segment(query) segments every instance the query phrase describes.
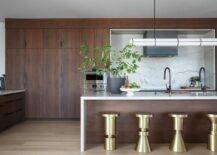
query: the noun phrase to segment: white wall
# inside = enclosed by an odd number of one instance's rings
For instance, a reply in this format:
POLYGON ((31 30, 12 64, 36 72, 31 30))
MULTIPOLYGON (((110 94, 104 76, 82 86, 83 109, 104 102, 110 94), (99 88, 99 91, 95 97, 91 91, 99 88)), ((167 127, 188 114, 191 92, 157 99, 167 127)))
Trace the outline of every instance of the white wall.
POLYGON ((0 75, 3 74, 5 74, 5 23, 0 21, 0 75))
MULTIPOLYGON (((214 61, 215 63, 214 56, 214 48, 208 50, 203 47, 180 47, 178 50, 178 56, 173 57, 159 58, 152 58, 144 57, 139 65, 140 67, 137 73, 133 74, 134 75, 129 75, 129 80, 136 82, 141 85, 142 89, 165 89, 165 82, 163 79, 163 72, 166 66, 171 67, 172 73, 172 85, 173 89, 178 89, 182 86, 189 86, 190 82, 189 81, 190 77, 194 76, 198 76, 199 69, 204 66, 210 68, 206 70, 208 71, 207 76, 209 77, 207 81, 207 85, 212 88, 214 88, 214 66, 214 61)), ((128 44, 131 38, 142 38, 142 35, 138 34, 111 34, 111 44, 114 48, 118 49, 122 49, 126 44, 128 44)), ((136 49, 142 53, 143 51, 141 47, 139 47, 136 49)), ((180 37, 195 37, 193 36, 185 36, 180 37)))

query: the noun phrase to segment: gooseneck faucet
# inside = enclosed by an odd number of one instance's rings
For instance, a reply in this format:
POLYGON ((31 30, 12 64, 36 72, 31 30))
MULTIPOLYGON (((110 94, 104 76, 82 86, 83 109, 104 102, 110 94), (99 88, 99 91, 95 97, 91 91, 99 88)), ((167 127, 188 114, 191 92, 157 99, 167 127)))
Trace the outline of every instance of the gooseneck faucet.
POLYGON ((166 67, 164 71, 164 80, 166 80, 167 70, 169 74, 169 87, 166 83, 166 93, 167 93, 171 94, 172 90, 171 92, 171 69, 168 67, 166 67))
POLYGON ((206 71, 204 67, 201 67, 199 71, 199 80, 201 84, 201 89, 204 93, 206 90, 206 71), (202 80, 202 74, 201 76, 202 73, 203 71, 203 83, 202 80))

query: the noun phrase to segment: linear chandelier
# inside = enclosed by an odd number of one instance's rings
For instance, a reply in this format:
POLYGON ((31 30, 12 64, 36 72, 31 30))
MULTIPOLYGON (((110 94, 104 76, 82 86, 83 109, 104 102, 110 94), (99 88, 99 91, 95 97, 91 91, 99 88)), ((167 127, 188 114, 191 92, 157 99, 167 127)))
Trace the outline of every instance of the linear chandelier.
POLYGON ((146 38, 144 39, 131 39, 130 43, 136 46, 178 46, 176 47, 183 46, 217 46, 217 38, 146 38))
POLYGON ((140 39, 142 38, 135 38, 137 39, 132 38, 130 41, 130 43, 136 46, 178 46, 176 47, 183 46, 217 46, 217 38, 156 38, 156 0, 154 0, 154 22, 153 20, 154 26, 153 24, 154 30, 154 34, 153 38, 146 38, 140 39))

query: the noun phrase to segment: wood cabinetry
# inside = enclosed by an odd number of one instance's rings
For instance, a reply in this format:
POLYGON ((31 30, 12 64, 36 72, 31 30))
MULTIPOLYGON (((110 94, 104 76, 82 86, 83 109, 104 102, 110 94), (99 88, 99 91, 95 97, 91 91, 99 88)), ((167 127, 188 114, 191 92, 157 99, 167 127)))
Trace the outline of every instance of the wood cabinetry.
POLYGON ((46 112, 45 110, 45 106, 43 100, 43 91, 44 83, 43 85, 44 80, 43 69, 44 63, 43 65, 44 59, 43 54, 43 50, 39 49, 26 49, 25 54, 26 57, 25 62, 25 68, 26 80, 25 78, 26 83, 25 87, 26 91, 26 117, 29 118, 40 118, 44 116, 46 112))
POLYGON ((24 120, 25 112, 25 97, 24 93, 14 93, 16 94, 4 95, 0 96, 0 131, 1 131, 23 120, 24 120))
POLYGON ((7 49, 6 54, 6 81, 7 89, 24 89, 25 87, 25 50, 23 49, 7 49))
POLYGON ((79 52, 80 44, 88 44, 90 47, 90 56, 94 55, 94 46, 100 46, 108 42, 109 30, 105 29, 83 28, 39 28, 35 29, 31 28, 26 28, 24 29, 9 29, 6 34, 8 37, 7 45, 6 64, 7 88, 12 89, 26 89, 26 114, 27 118, 80 118, 80 100, 82 83, 81 74, 78 69, 81 62, 81 58, 79 52), (19 43, 12 43, 17 41, 12 37, 14 35, 19 39, 19 43))
POLYGON ((64 118, 79 118, 80 116, 80 100, 82 83, 82 79, 81 74, 78 70, 78 67, 80 63, 80 59, 79 50, 77 49, 63 49, 65 50, 61 50, 61 59, 62 69, 61 95, 61 102, 62 100, 61 107, 61 117, 64 118))
POLYGON ((43 36, 44 34, 43 40, 44 38, 44 48, 47 49, 57 49, 61 47, 62 45, 62 41, 60 39, 60 29, 44 29, 44 33, 43 36))
MULTIPOLYGON (((61 98, 61 85, 60 85, 62 81, 61 80, 61 51, 60 51, 57 49, 44 49, 44 53, 43 54, 44 58, 43 71, 44 80, 42 81, 43 85, 43 98, 42 102, 45 107, 45 112, 43 118, 61 118, 61 108, 60 110, 61 105, 64 101, 65 100, 60 100, 61 98)), ((68 85, 68 87, 75 87, 72 85, 68 85)), ((70 103, 73 104, 73 102, 70 103)))
POLYGON ((25 37, 24 29, 7 29, 6 32, 6 48, 9 49, 21 49, 25 47, 25 42, 24 35, 25 37))
POLYGON ((43 29, 26 29, 25 32, 25 48, 43 48, 43 29))
POLYGON ((60 29, 59 33, 60 35, 61 40, 60 38, 61 42, 62 40, 61 44, 62 44, 61 48, 66 48, 71 49, 80 48, 80 40, 81 36, 80 29, 71 29, 67 28, 69 29, 60 29))

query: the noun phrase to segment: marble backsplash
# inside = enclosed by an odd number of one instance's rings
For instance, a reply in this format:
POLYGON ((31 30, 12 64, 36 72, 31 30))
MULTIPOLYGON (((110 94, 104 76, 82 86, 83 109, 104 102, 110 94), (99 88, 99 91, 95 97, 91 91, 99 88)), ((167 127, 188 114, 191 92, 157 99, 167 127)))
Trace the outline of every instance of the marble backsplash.
MULTIPOLYGON (((163 75, 165 67, 170 67, 172 75, 172 89, 178 89, 182 86, 189 86, 190 82, 189 79, 193 76, 198 76, 200 67, 205 67, 207 71, 206 78, 206 84, 213 89, 215 84, 214 66, 215 62, 214 55, 214 48, 200 47, 178 47, 178 56, 172 57, 168 57, 154 58, 144 57, 139 64, 139 68, 138 72, 129 76, 129 80, 137 83, 141 85, 142 89, 165 89, 165 85, 167 81, 163 80, 163 75)), ((120 49, 126 45, 132 37, 142 37, 140 36, 136 36, 119 34, 117 35, 111 35, 111 44, 115 49, 120 49)), ((142 53, 143 51, 141 47, 136 49, 142 53)))

